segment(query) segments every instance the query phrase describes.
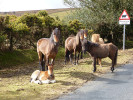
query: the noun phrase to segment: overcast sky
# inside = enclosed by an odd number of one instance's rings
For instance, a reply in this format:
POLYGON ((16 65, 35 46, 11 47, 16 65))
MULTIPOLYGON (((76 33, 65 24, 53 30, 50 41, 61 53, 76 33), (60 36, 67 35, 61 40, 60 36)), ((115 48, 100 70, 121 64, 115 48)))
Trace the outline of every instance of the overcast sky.
POLYGON ((40 10, 49 9, 64 8, 68 8, 68 6, 65 6, 63 2, 63 0, 0 0, 0 12, 5 12, 14 11, 18 11, 33 10, 40 10))

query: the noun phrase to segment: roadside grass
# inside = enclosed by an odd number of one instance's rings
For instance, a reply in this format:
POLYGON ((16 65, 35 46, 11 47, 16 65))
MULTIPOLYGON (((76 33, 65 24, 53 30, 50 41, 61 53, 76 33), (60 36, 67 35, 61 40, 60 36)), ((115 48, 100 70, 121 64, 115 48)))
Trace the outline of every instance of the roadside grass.
MULTIPOLYGON (((79 60, 79 65, 72 65, 69 63, 66 65, 64 65, 64 58, 62 59, 60 58, 61 56, 62 58, 64 49, 60 49, 58 54, 59 58, 57 59, 56 60, 54 68, 55 78, 57 82, 53 84, 46 84, 40 85, 36 84, 32 84, 29 82, 31 73, 35 70, 38 69, 39 69, 38 64, 38 62, 35 62, 31 64, 23 64, 12 68, 0 70, 0 100, 40 100, 53 99, 58 97, 59 96, 67 93, 74 90, 79 87, 84 83, 88 81, 93 80, 97 77, 100 77, 101 74, 108 72, 110 73, 111 60, 108 58, 102 59, 102 63, 103 67, 99 67, 99 65, 97 65, 97 72, 95 73, 92 72, 93 67, 92 64, 92 60, 89 56, 79 60), (62 54, 59 54, 61 50, 62 54)), ((122 65, 126 63, 131 59, 133 59, 133 49, 129 49, 124 51, 120 50, 119 50, 117 63, 117 67, 122 65)), ((114 74, 116 70, 117 71, 116 69, 114 72, 114 74)))
POLYGON ((13 51, 6 51, 2 52, 1 50, 0 55, 0 68, 8 68, 14 66, 21 65, 19 64, 29 63, 37 60, 38 59, 37 55, 36 50, 15 50, 13 51))

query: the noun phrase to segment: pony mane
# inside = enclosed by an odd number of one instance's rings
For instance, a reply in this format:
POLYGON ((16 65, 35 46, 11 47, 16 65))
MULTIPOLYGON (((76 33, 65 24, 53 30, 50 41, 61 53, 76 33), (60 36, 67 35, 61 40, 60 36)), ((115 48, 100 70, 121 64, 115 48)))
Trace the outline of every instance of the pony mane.
POLYGON ((89 46, 89 48, 93 47, 97 47, 101 44, 94 43, 90 41, 87 41, 87 43, 89 46))
POLYGON ((74 35, 72 34, 70 35, 68 36, 70 37, 74 37, 74 35))

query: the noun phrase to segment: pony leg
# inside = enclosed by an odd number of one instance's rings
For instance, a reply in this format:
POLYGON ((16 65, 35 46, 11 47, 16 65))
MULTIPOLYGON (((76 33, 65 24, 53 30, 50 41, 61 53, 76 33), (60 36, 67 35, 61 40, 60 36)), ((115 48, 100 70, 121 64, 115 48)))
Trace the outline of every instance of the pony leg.
POLYGON ((74 52, 75 58, 74 65, 76 65, 76 50, 74 48, 74 52))
POLYGON ((54 57, 51 61, 51 64, 55 65, 54 64, 55 59, 54 57))
POLYGON ((80 59, 83 59, 83 52, 81 50, 81 54, 80 59))
POLYGON ((70 54, 69 57, 71 64, 73 64, 72 59, 72 54, 70 54))
POLYGON ((112 65, 111 70, 113 74, 114 68, 114 64, 115 66, 114 61, 113 59, 112 61, 112 65))
MULTIPOLYGON (((114 69, 115 64, 116 66, 117 61, 118 49, 117 49, 115 54, 113 58, 112 56, 112 65, 111 70, 113 73, 114 69)), ((110 56, 110 58, 111 58, 111 57, 110 56)))
POLYGON ((96 63, 98 66, 99 60, 98 62, 99 58, 96 58, 96 63))
POLYGON ((78 58, 77 56, 78 60, 77 58, 77 65, 78 63, 80 53, 78 53, 78 58))
POLYGON ((96 59, 97 58, 93 57, 93 68, 94 66, 93 72, 96 72, 96 59))
POLYGON ((40 69, 41 71, 45 71, 45 61, 43 61, 44 59, 44 54, 43 56, 42 52, 39 51, 38 53, 39 61, 41 62, 39 62, 41 66, 40 69))
POLYGON ((46 69, 48 70, 49 61, 49 57, 47 55, 46 60, 46 69))
POLYGON ((101 59, 99 58, 98 57, 99 62, 98 60, 100 67, 102 67, 101 63, 101 59))
POLYGON ((66 63, 69 58, 69 53, 70 53, 66 48, 65 53, 65 65, 66 63))

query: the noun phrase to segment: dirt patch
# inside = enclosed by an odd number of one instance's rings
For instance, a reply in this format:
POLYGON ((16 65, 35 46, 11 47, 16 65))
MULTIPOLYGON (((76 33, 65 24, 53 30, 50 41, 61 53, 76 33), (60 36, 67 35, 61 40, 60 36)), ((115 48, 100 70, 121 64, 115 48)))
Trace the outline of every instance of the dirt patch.
MULTIPOLYGON (((67 93, 70 92, 83 85, 84 82, 90 81, 98 77, 102 74, 107 73, 105 72, 110 72, 111 61, 109 58, 103 59, 102 60, 102 68, 97 65, 98 68, 96 73, 91 72, 93 68, 92 64, 92 60, 89 56, 89 58, 80 59, 79 64, 80 65, 72 65, 69 63, 66 65, 64 65, 64 59, 60 59, 56 60, 54 68, 55 78, 57 82, 54 84, 46 84, 40 85, 36 84, 32 84, 29 82, 31 73, 35 70, 38 69, 39 69, 39 63, 37 62, 35 62, 31 64, 25 64, 11 68, 7 68, 2 70, 0 70, 0 99, 3 100, 20 100, 18 99, 25 100, 38 100, 53 99, 59 97, 59 96, 67 93)), ((117 65, 117 66, 121 66, 123 64, 128 63, 129 60, 133 58, 133 49, 130 49, 125 51, 119 50, 117 65)))

